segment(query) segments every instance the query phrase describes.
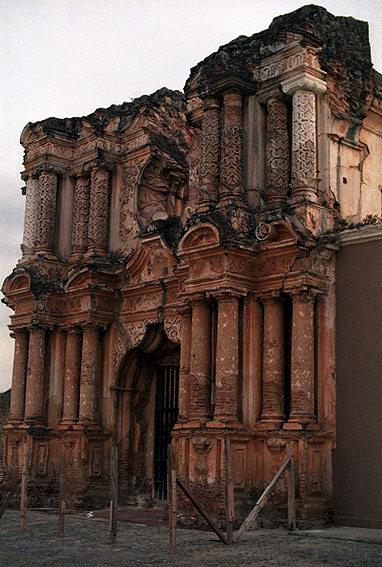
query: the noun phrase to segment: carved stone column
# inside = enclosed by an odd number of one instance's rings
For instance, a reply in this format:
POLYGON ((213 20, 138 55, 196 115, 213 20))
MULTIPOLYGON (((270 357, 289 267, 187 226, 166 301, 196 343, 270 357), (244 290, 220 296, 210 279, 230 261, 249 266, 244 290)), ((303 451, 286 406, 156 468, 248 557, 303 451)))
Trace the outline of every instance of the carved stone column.
POLYGON ((190 389, 190 415, 189 417, 191 421, 206 422, 210 420, 211 412, 211 376, 210 353, 210 307, 204 298, 193 300, 192 309, 192 325, 191 348, 190 389))
POLYGON ((267 106, 268 112, 267 119, 266 142, 266 202, 279 205, 285 204, 287 200, 289 181, 289 144, 288 125, 287 106, 285 101, 275 96, 267 99, 267 106))
POLYGON ((181 336, 180 365, 179 378, 179 415, 178 422, 183 423, 187 421, 189 416, 190 394, 190 375, 191 353, 192 320, 192 312, 190 306, 185 306, 179 311, 182 317, 181 336))
POLYGON ((283 93, 293 95, 292 134, 292 192, 291 201, 294 202, 303 199, 307 199, 313 202, 317 202, 317 143, 316 120, 316 94, 323 94, 327 88, 325 82, 318 78, 305 73, 282 82, 283 93))
POLYGON ((67 330, 65 362, 64 379, 63 406, 62 425, 70 425, 76 422, 78 417, 79 386, 80 380, 81 358, 81 329, 74 327, 67 330))
POLYGON ((72 241, 72 259, 80 259, 87 249, 88 228, 89 220, 90 187, 90 180, 88 176, 81 175, 77 177, 75 185, 73 222, 72 241))
POLYGON ((13 367, 10 409, 9 422, 14 424, 23 422, 24 416, 25 395, 28 355, 28 332, 24 329, 18 329, 13 331, 13 336, 15 341, 13 367))
POLYGON ((242 128, 242 97, 240 93, 234 92, 230 92, 223 95, 224 105, 223 113, 224 119, 222 133, 221 150, 220 185, 219 190, 222 204, 238 203, 242 203, 243 197, 243 151, 242 128))
POLYGON ((95 424, 97 417, 97 397, 98 351, 98 327, 91 325, 83 327, 82 352, 80 382, 79 409, 79 422, 83 425, 95 424))
POLYGON ((285 427, 289 429, 300 428, 305 424, 314 421, 315 417, 315 357, 314 324, 314 310, 315 294, 307 291, 302 291, 293 294, 292 344, 291 353, 291 390, 290 413, 289 420, 285 427))
POLYGON ((37 177, 29 176, 26 181, 26 197, 25 206, 24 225, 23 242, 21 247, 23 258, 29 259, 34 251, 39 207, 39 181, 37 177))
POLYGON ((91 173, 90 188, 90 206, 88 236, 89 243, 88 250, 88 255, 97 254, 103 255, 107 252, 108 244, 109 196, 109 171, 102 168, 94 168, 91 173))
POLYGON ((44 388, 45 368, 45 329, 37 326, 32 326, 29 332, 29 346, 27 372, 26 392, 25 397, 25 421, 36 422, 41 422, 43 417, 44 388))
POLYGON ((51 171, 43 171, 39 178, 39 185, 40 195, 36 239, 35 253, 43 253, 48 256, 53 256, 55 241, 56 215, 57 185, 57 174, 51 171))
POLYGON ((219 174, 220 142, 220 130, 221 126, 220 121, 220 104, 217 98, 209 97, 204 103, 204 114, 202 122, 202 147, 199 194, 198 197, 199 209, 207 208, 217 202, 218 196, 219 174))
POLYGON ((238 298, 228 294, 215 296, 218 302, 217 342, 216 349, 216 396, 214 420, 222 422, 238 422, 238 383, 239 361, 239 307, 238 298))
POLYGON ((262 408, 261 421, 261 427, 265 429, 279 429, 285 418, 284 409, 284 374, 285 370, 284 351, 284 318, 282 301, 278 296, 260 299, 264 306, 263 354, 262 408))

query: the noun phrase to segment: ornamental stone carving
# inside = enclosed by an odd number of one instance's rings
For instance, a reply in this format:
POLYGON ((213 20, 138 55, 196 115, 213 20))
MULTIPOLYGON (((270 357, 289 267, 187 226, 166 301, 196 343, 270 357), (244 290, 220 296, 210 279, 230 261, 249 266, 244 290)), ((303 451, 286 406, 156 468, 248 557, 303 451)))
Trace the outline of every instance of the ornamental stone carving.
POLYGON ((127 335, 132 347, 137 347, 142 341, 146 333, 147 324, 143 321, 136 321, 138 322, 133 322, 126 325, 125 328, 127 335))
POLYGON ((164 329, 167 336, 170 340, 175 343, 180 344, 181 340, 181 333, 182 319, 181 315, 174 315, 176 316, 166 317, 164 321, 164 329))
POLYGON ((38 218, 36 240, 36 252, 38 251, 51 253, 53 250, 55 238, 56 209, 57 187, 57 177, 56 173, 49 171, 43 171, 39 178, 40 197, 39 204, 38 218))
POLYGON ((289 144, 287 106, 284 100, 273 97, 267 101, 268 114, 267 119, 266 146, 266 166, 267 190, 266 199, 269 203, 285 201, 287 197, 289 178, 289 144))
POLYGON ((90 204, 89 225, 88 236, 90 243, 90 252, 96 252, 103 253, 107 250, 108 220, 109 196, 109 172, 104 169, 94 168, 91 173, 90 198, 90 204))
POLYGON ((143 228, 148 228, 153 221, 166 219, 170 215, 175 215, 180 216, 183 210, 186 190, 185 188, 186 184, 183 174, 174 163, 170 164, 157 161, 152 161, 146 167, 141 178, 138 188, 137 209, 138 217, 139 221, 143 228))
POLYGON ((138 233, 139 232, 137 223, 134 214, 134 198, 137 191, 138 181, 139 175, 146 162, 146 158, 138 158, 140 159, 130 160, 124 165, 122 175, 122 187, 120 195, 120 213, 119 230, 121 246, 121 249, 124 254, 128 253, 131 249, 133 240, 138 233))
POLYGON ((39 182, 37 178, 29 177, 26 182, 26 198, 25 207, 24 226, 23 243, 21 247, 22 248, 23 256, 28 256, 33 252, 36 232, 39 204, 39 182))
POLYGON ((90 188, 90 181, 88 177, 81 176, 76 179, 75 189, 74 206, 73 225, 72 244, 73 254, 78 253, 82 253, 86 251, 88 230, 89 216, 90 188))
POLYGON ((202 123, 202 131, 201 174, 198 199, 199 203, 203 203, 216 202, 218 191, 219 169, 220 143, 220 115, 219 102, 215 99, 208 99, 205 104, 205 111, 202 123))
POLYGON ((227 192, 235 192, 242 183, 242 127, 231 125, 224 128, 222 134, 222 145, 221 168, 221 191, 223 194, 227 192))
POLYGON ((316 126, 315 95, 313 92, 303 91, 297 91, 293 97, 293 117, 292 140, 292 185, 306 185, 310 188, 316 179, 316 126))

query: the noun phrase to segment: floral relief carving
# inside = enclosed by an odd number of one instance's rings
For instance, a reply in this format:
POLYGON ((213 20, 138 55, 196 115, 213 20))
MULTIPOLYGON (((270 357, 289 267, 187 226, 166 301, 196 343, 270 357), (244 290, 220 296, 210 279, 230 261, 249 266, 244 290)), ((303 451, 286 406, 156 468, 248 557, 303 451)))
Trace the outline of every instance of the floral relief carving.
POLYGON ((28 178, 26 182, 26 200, 25 205, 24 228, 23 241, 22 250, 24 254, 30 254, 33 250, 37 224, 39 204, 39 180, 36 178, 28 178))
POLYGON ((293 96, 292 160, 292 185, 305 185, 310 186, 316 177, 316 132, 315 109, 315 93, 307 91, 297 91, 293 96))
POLYGON ((93 169, 91 173, 90 198, 89 231, 89 238, 93 245, 103 248, 107 248, 107 234, 108 212, 109 188, 109 171, 102 169, 93 169))
POLYGON ((288 185, 289 181, 289 141, 287 117, 287 107, 284 101, 274 98, 268 101, 267 131, 266 138, 266 160, 267 168, 266 172, 267 178, 267 200, 270 202, 287 198, 288 185))
POLYGON ((122 189, 120 197, 120 214, 119 229, 122 252, 126 253, 130 250, 132 241, 138 233, 138 226, 134 216, 134 199, 137 189, 139 175, 147 159, 142 159, 130 160, 124 165, 122 176, 122 189))
POLYGON ((39 178, 40 197, 39 204, 39 209, 36 239, 37 243, 40 248, 47 248, 52 251, 54 245, 55 231, 56 200, 57 196, 57 177, 56 173, 48 171, 43 171, 39 178))
POLYGON ((221 176, 221 190, 222 194, 240 191, 242 183, 242 128, 234 125, 229 125, 223 129, 222 135, 221 176))
POLYGON ((75 190, 74 207, 73 230, 72 240, 73 250, 74 251, 82 252, 86 250, 86 246, 88 230, 89 216, 90 186, 90 180, 86 177, 79 177, 76 181, 75 190))
POLYGON ((199 201, 217 200, 217 189, 219 173, 220 137, 220 120, 219 111, 215 109, 206 111, 202 123, 202 134, 201 169, 200 174, 201 182, 199 188, 199 201))
POLYGON ((180 315, 176 315, 174 316, 166 317, 164 321, 164 329, 167 336, 171 341, 175 343, 180 344, 181 340, 181 331, 182 319, 180 315))

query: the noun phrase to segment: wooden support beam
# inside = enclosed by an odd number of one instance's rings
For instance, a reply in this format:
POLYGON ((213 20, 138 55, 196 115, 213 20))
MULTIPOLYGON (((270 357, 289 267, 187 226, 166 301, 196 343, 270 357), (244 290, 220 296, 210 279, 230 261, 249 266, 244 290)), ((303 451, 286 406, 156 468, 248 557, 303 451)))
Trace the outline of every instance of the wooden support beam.
POLYGON ((17 491, 20 486, 21 481, 19 479, 14 482, 8 494, 4 499, 4 500, 0 509, 0 521, 3 516, 14 495, 15 495, 17 491))
POLYGON ((65 521, 65 512, 66 488, 66 456, 64 452, 60 455, 59 464, 59 528, 58 533, 59 537, 64 537, 65 521))
POLYGON ((177 512, 177 496, 176 492, 177 484, 174 449, 170 444, 168 447, 167 477, 168 508, 169 527, 170 549, 170 554, 176 554, 177 551, 176 546, 176 534, 177 512))
POLYGON ((228 544, 233 544, 233 532, 234 510, 234 492, 232 479, 231 474, 231 448, 230 439, 227 435, 224 439, 225 472, 226 476, 225 489, 225 502, 226 520, 227 538, 228 544))
POLYGON ((21 481, 21 485, 20 508, 20 527, 22 531, 26 531, 26 521, 27 499, 27 475, 28 453, 28 444, 27 440, 24 441, 23 452, 22 470, 21 481))
POLYGON ((181 489, 197 510, 200 513, 207 523, 220 539, 228 546, 228 541, 226 537, 222 531, 215 525, 213 521, 208 515, 204 508, 196 499, 186 484, 183 483, 177 478, 176 482, 180 489, 181 489))
POLYGON ((289 444, 287 447, 287 457, 289 460, 289 464, 286 472, 287 478, 288 500, 288 527, 290 531, 296 530, 296 516, 295 493, 295 487, 294 464, 294 456, 293 445, 289 444))
POLYGON ((111 490, 110 513, 109 524, 110 540, 110 544, 117 543, 118 523, 118 449, 116 445, 113 445, 111 451, 111 490))
POLYGON ((274 477, 270 483, 261 495, 254 507, 242 524, 234 538, 234 542, 237 542, 243 533, 248 530, 256 519, 260 511, 265 505, 272 493, 276 487, 281 477, 288 467, 290 462, 290 458, 287 458, 274 477))

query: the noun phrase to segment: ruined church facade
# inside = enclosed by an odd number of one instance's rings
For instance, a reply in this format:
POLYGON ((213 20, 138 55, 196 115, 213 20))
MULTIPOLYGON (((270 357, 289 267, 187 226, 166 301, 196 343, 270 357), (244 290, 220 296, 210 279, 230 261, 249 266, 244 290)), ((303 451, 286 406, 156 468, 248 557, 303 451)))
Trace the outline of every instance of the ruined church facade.
MULTIPOLYGON (((382 145, 382 95, 380 76, 372 69, 366 24, 347 18, 336 18, 321 8, 308 7, 275 20, 267 31, 231 42, 193 68, 183 93, 164 90, 81 118, 45 120, 26 126, 22 134, 26 206, 22 258, 3 286, 7 304, 14 310, 10 327, 15 343, 10 415, 4 431, 4 456, 8 477, 19 475, 24 441, 29 445, 29 467, 36 502, 42 502, 56 491, 59 455, 66 453, 68 484, 72 500, 79 505, 101 505, 109 500, 111 446, 117 444, 120 502, 148 503, 165 498, 167 443, 174 443, 177 469, 213 513, 223 514, 224 491, 223 440, 231 438, 233 479, 238 512, 249 508, 283 462, 287 444, 293 444, 296 467, 297 515, 300 520, 326 521, 332 512, 332 451, 335 445, 335 261, 338 231, 370 214, 380 213, 381 199, 378 159, 382 145)), ((275 513, 286 505, 282 486, 273 503, 275 513)))

